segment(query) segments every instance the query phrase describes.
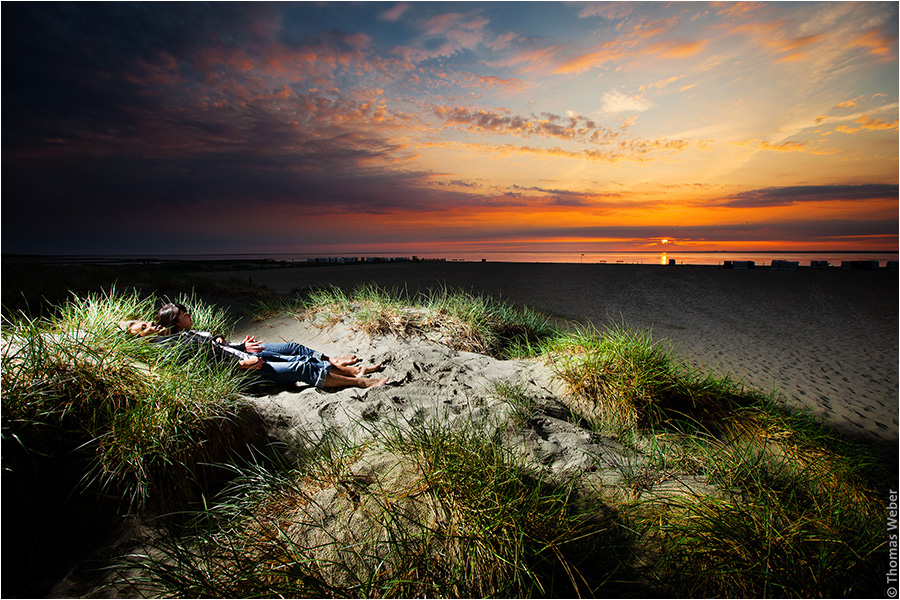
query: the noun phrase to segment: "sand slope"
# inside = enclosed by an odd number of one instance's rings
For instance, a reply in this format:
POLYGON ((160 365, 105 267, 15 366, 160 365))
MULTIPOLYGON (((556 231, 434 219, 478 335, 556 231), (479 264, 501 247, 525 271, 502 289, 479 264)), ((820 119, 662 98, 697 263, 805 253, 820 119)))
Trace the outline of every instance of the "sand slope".
MULTIPOLYGON (((581 425, 562 400, 565 390, 553 377, 552 368, 538 359, 499 360, 483 355, 454 350, 437 341, 418 336, 403 339, 392 336, 369 336, 353 329, 349 315, 343 322, 330 324, 281 315, 259 322, 243 318, 233 332, 232 340, 251 334, 264 342, 295 341, 334 356, 356 353, 366 364, 384 363, 383 373, 391 382, 384 387, 327 391, 301 385, 288 388, 264 384, 247 397, 268 425, 270 437, 290 443, 334 431, 360 443, 382 435, 391 428, 426 425, 500 428, 502 443, 522 456, 529 466, 552 478, 577 475, 582 484, 602 491, 608 498, 630 494, 635 481, 640 481, 642 497, 676 494, 687 489, 700 494, 716 492, 700 475, 661 472, 654 465, 651 439, 637 436, 626 444, 609 434, 598 434, 581 425), (513 407, 495 391, 499 382, 515 385, 535 401, 527 416, 516 418, 513 407)), ((327 531, 337 539, 365 539, 367 532, 345 526, 355 518, 356 528, 378 525, 360 517, 368 508, 348 504, 346 492, 326 485, 314 496, 318 519, 334 523, 327 531)), ((355 484, 383 491, 406 485, 405 479, 412 476, 394 455, 376 451, 363 454, 349 469, 355 484)), ((50 592, 53 597, 74 597, 83 593, 94 583, 81 580, 85 576, 75 569, 50 592)), ((97 554, 113 556, 123 548, 152 538, 152 532, 126 531, 113 547, 100 549, 97 554)), ((299 527, 312 517, 298 514, 295 519, 298 529, 289 532, 299 540, 316 532, 299 527)), ((112 587, 105 593, 110 596, 133 594, 133 589, 112 587)))
POLYGON ((531 306, 563 318, 600 327, 615 324, 652 331, 654 338, 670 341, 677 354, 695 366, 731 375, 762 391, 779 390, 790 403, 807 408, 844 433, 862 440, 898 441, 898 271, 854 271, 837 268, 773 271, 768 269, 730 270, 712 266, 584 265, 502 263, 413 263, 281 269, 216 273, 216 278, 241 280, 286 295, 312 287, 332 284, 345 289, 368 283, 414 291, 443 286, 481 293, 512 303, 531 306))
POLYGON ((481 424, 504 426, 512 407, 494 391, 498 382, 514 385, 546 408, 533 424, 541 432, 525 434, 539 462, 552 470, 574 468, 588 464, 586 452, 595 453, 600 440, 593 434, 574 424, 558 398, 563 391, 559 383, 553 380, 550 367, 538 360, 498 360, 484 355, 454 350, 443 344, 420 337, 402 339, 392 336, 371 337, 353 330, 348 321, 327 326, 280 315, 259 323, 245 322, 235 332, 235 339, 251 334, 263 341, 296 341, 332 356, 355 354, 366 364, 385 364, 382 375, 389 379, 387 386, 367 389, 350 388, 334 391, 325 391, 299 384, 294 389, 263 385, 250 399, 271 425, 271 434, 286 441, 293 437, 308 435, 319 436, 330 429, 359 441, 381 435, 385 427, 406 427, 432 421, 465 427, 481 424))

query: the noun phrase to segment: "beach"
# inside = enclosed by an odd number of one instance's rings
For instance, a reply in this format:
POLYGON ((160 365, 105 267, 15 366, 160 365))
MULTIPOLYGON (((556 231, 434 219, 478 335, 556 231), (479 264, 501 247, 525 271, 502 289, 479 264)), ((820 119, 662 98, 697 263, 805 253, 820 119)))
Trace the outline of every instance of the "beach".
MULTIPOLYGON (((236 263, 210 261, 205 263, 89 269, 96 276, 111 277, 156 300, 191 293, 193 302, 226 311, 235 327, 224 333, 233 341, 252 334, 264 343, 295 341, 334 357, 354 355, 363 367, 376 367, 373 378, 385 378, 384 385, 324 390, 305 384, 251 386, 241 391, 241 418, 233 421, 243 437, 237 447, 262 448, 276 440, 289 458, 309 445, 336 438, 361 451, 333 483, 315 481, 310 501, 291 513, 278 513, 298 547, 325 548, 300 524, 319 522, 339 547, 354 547, 383 525, 357 497, 405 497, 411 478, 422 478, 394 452, 378 445, 403 432, 466 432, 492 439, 546 481, 577 481, 582 492, 602 494, 603 504, 665 498, 700 506, 723 493, 722 483, 693 460, 683 462, 672 432, 652 428, 624 436, 615 426, 596 430, 556 367, 542 358, 502 358, 455 346, 452 332, 367 333, 361 325, 364 308, 337 315, 313 312, 302 317, 277 309, 261 318, 252 305, 262 289, 288 298, 314 287, 335 286, 348 290, 367 284, 415 292, 447 287, 542 311, 559 327, 619 327, 649 331, 658 343, 671 345, 672 354, 702 372, 731 376, 751 388, 778 394, 787 405, 806 409, 839 432, 866 445, 887 461, 895 459, 898 434, 898 271, 883 268, 869 271, 801 268, 795 271, 680 265, 412 262, 290 267, 277 263, 234 269, 236 263), (670 463, 660 464, 660 448, 674 448, 670 463), (307 504, 318 511, 315 515, 302 512, 307 504)), ((85 597, 103 583, 105 597, 133 597, 134 589, 117 575, 86 568, 86 559, 112 565, 122 553, 144 552, 154 541, 153 525, 133 516, 122 521, 110 495, 102 527, 84 534, 67 526, 85 522, 83 503, 64 512, 55 501, 70 497, 70 490, 51 488, 21 500, 22 528, 17 534, 56 561, 25 560, 11 586, 49 597, 85 597), (45 511, 59 516, 47 528, 45 511)), ((831 465, 813 439, 810 464, 800 463, 803 482, 819 481, 813 472, 826 471, 821 499, 833 497, 831 465)), ((857 528, 856 511, 849 521, 814 502, 798 519, 821 519, 821 531, 833 531, 832 526, 857 528)), ((723 439, 722 454, 695 458, 739 473, 746 465, 743 447, 729 455, 723 439)), ((774 442, 773 465, 783 465, 779 444, 802 431, 777 427, 766 432, 774 442)), ((852 542, 854 551, 867 552, 872 536, 852 542)), ((11 295, 20 283, 7 277, 3 293, 11 295)), ((215 439, 227 438, 219 423, 214 424, 215 439)), ((783 498, 775 486, 767 497, 783 498)), ((202 462, 215 465, 225 454, 202 462)), ((74 271, 59 279, 76 281, 74 271)), ((875 521, 882 527, 881 503, 875 521)))
POLYGON ((778 391, 790 405, 807 409, 841 432, 858 440, 896 442, 898 438, 898 271, 883 268, 873 271, 802 268, 796 271, 779 271, 766 268, 735 270, 711 266, 669 265, 419 262, 276 268, 204 273, 204 277, 239 281, 287 295, 318 286, 332 285, 348 290, 364 283, 416 291, 443 286, 487 295, 513 304, 529 306, 563 320, 599 328, 618 326, 651 331, 655 340, 670 342, 674 354, 693 366, 722 375, 727 373, 749 386, 767 392, 778 391))

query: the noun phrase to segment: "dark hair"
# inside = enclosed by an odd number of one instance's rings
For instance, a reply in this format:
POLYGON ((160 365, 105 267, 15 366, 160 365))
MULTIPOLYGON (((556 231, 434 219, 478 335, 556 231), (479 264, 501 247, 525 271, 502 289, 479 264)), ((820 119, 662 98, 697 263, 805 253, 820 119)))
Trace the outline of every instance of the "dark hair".
POLYGON ((171 333, 176 326, 177 320, 181 313, 187 313, 188 311, 186 307, 179 303, 170 303, 163 306, 159 311, 157 319, 157 322, 171 333))

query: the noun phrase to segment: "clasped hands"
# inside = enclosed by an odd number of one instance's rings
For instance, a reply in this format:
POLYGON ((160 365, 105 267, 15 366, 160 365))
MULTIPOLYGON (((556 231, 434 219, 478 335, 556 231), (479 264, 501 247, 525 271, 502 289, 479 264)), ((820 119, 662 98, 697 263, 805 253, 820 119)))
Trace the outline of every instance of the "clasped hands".
MULTIPOLYGON (((256 356, 241 360, 239 363, 239 367, 243 369, 260 370, 265 363, 265 361, 262 357, 256 356)), ((256 340, 254 336, 247 335, 243 341, 246 353, 258 353, 264 350, 265 346, 256 340)))

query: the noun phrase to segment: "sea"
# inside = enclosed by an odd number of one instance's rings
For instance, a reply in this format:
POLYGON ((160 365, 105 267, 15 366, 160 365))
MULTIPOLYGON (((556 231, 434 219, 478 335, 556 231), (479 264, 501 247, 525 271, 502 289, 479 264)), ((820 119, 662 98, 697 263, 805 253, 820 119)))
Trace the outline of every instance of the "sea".
POLYGON ((800 266, 809 266, 812 261, 827 261, 830 266, 840 266, 843 261, 878 261, 880 267, 885 267, 889 261, 898 261, 898 252, 815 251, 753 252, 691 252, 687 251, 655 252, 526 252, 472 252, 458 251, 417 253, 409 252, 381 252, 376 250, 369 252, 343 253, 333 254, 325 253, 185 254, 130 255, 3 255, 3 262, 32 262, 66 264, 100 264, 159 263, 171 261, 240 261, 255 262, 272 261, 302 263, 311 262, 333 262, 431 260, 454 262, 562 263, 571 264, 643 264, 722 265, 727 261, 752 261, 758 266, 766 266, 777 260, 797 261, 800 266))

